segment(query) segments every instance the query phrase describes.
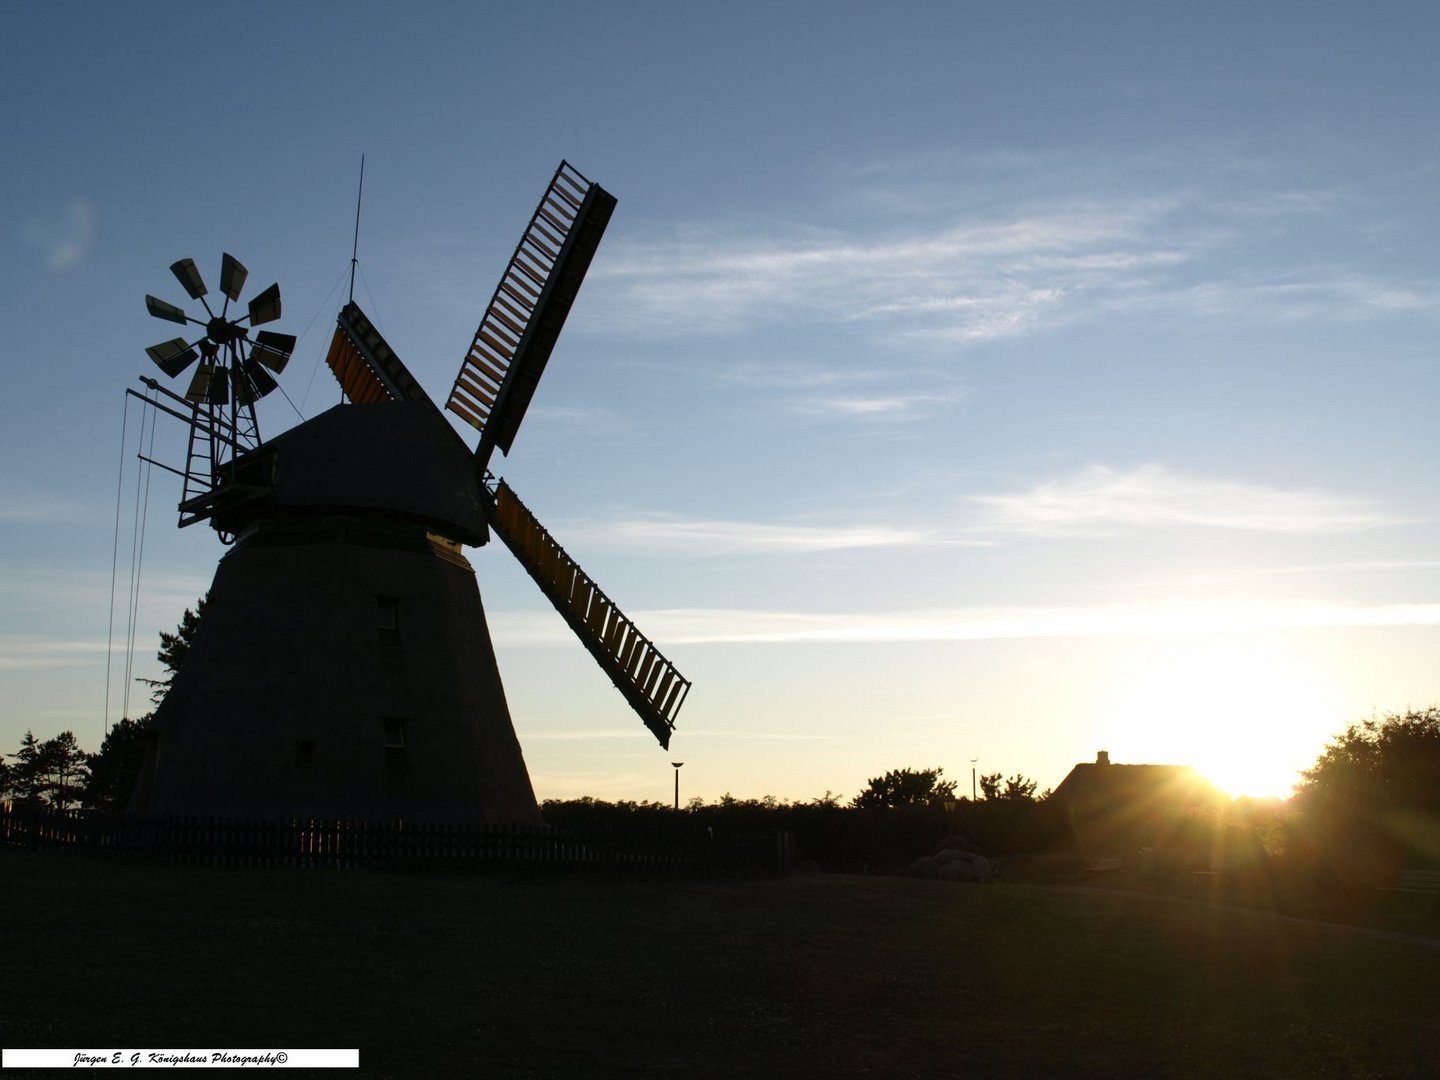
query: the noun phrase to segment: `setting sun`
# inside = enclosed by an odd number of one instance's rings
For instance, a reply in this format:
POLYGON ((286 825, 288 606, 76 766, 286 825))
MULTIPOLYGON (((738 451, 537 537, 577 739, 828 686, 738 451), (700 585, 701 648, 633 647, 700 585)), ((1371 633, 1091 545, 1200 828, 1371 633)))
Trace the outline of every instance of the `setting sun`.
POLYGON ((1231 796, 1287 797, 1302 770, 1313 762, 1327 740, 1345 724, 1345 710, 1322 675, 1307 671, 1290 660, 1262 651, 1231 647, 1213 647, 1182 652, 1150 669, 1131 689, 1117 711, 1112 739, 1119 760, 1191 765, 1231 796))

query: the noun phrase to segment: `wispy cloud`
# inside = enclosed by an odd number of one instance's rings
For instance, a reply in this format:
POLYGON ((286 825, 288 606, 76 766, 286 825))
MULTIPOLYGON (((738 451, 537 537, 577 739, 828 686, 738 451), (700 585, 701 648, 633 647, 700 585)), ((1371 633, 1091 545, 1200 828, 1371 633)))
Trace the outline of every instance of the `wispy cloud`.
POLYGON ((59 525, 89 522, 94 518, 94 508, 69 500, 42 493, 9 490, 0 492, 0 523, 19 525, 59 525))
POLYGON ((918 411, 930 406, 954 403, 964 399, 965 395, 961 390, 946 393, 864 394, 820 396, 799 399, 792 407, 802 414, 819 416, 830 415, 889 420, 909 419, 918 411))
POLYGON ((1313 564, 1262 566, 1231 569, 1220 573, 1193 575, 1162 580, 1139 580, 1122 583, 1119 588, 1153 593, 1158 589, 1172 590, 1233 585, 1238 582, 1252 582, 1258 579, 1292 576, 1315 575, 1333 579, 1337 575, 1407 573, 1440 570, 1440 560, 1357 560, 1313 564))
MULTIPOLYGON (((1094 465, 1071 477, 1044 482, 1022 492, 968 496, 976 512, 967 514, 963 506, 947 511, 927 506, 924 524, 823 524, 695 518, 667 515, 632 516, 622 519, 566 522, 561 531, 575 549, 607 549, 640 555, 682 558, 783 555, 867 549, 899 549, 946 546, 992 547, 1008 536, 1093 537, 1145 529, 1206 528, 1278 533, 1340 533, 1392 526, 1411 520, 1388 512, 1368 500, 1316 490, 1287 490, 1241 480, 1189 475, 1153 463, 1123 470, 1094 465)), ((856 404, 858 410, 887 407, 882 400, 872 405, 856 404)), ((899 516, 891 507, 886 516, 891 523, 899 516)))
POLYGON ((1341 320, 1440 310, 1440 288, 1434 280, 1405 280, 1384 267, 1315 262, 1312 245, 1287 243, 1309 220, 1364 231, 1359 209, 1340 192, 1288 185, 1263 148, 1228 145, 1201 149, 1189 146, 1118 160, 1111 154, 924 155, 858 168, 835 182, 838 190, 806 200, 815 210, 807 221, 696 221, 617 238, 591 272, 591 326, 626 334, 731 333, 766 325, 853 327, 887 337, 954 347, 1041 332, 1073 322, 1148 312, 1186 319, 1341 320))
POLYGON ((689 557, 819 552, 874 548, 895 548, 946 543, 967 543, 978 547, 990 543, 983 538, 965 539, 928 529, 870 525, 821 526, 653 516, 636 520, 604 522, 579 522, 565 526, 566 541, 576 547, 619 549, 630 552, 689 557))
POLYGON ((1392 313, 1440 311, 1440 284, 1433 282, 1394 282, 1326 267, 1308 267, 1301 270, 1283 271, 1265 275, 1252 273, 1238 274, 1224 280, 1174 284, 1171 288, 1111 296, 1105 303, 1111 311, 1170 311, 1203 318, 1225 317, 1287 322, 1306 320, 1350 321, 1392 313))
POLYGON ((998 220, 954 222, 870 238, 830 230, 766 228, 750 238, 717 227, 693 227, 622 246, 592 272, 597 288, 608 294, 596 324, 630 332, 720 332, 761 321, 907 324, 903 332, 939 333, 972 341, 1019 334, 1064 301, 1071 290, 1095 286, 1113 276, 1183 262, 1189 256, 1180 249, 1154 250, 1146 238, 1166 207, 1158 201, 1128 200, 1122 204, 1076 204, 1014 211, 998 220))
POLYGON ((906 368, 890 364, 881 369, 843 368, 811 362, 787 360, 764 364, 744 360, 707 370, 715 380, 753 390, 770 391, 765 398, 785 411, 809 417, 831 417, 846 420, 865 419, 885 422, 912 418, 918 413, 966 400, 968 392, 948 373, 921 366, 906 368), (902 393, 894 390, 896 385, 907 387, 902 393))
MULTIPOLYGON (((112 582, 109 571, 29 566, 11 563, 0 563, 0 600, 13 610, 43 610, 52 612, 62 608, 103 612, 111 592, 112 582)), ((145 614, 164 618, 167 626, 176 621, 186 607, 192 607, 208 586, 208 580, 197 577, 152 571, 142 576, 141 608, 145 614)), ((115 582, 115 604, 122 610, 125 606, 129 572, 127 566, 115 582)))
POLYGON ((530 410, 531 419, 543 419, 554 426, 568 430, 591 431, 601 430, 606 431, 612 430, 626 422, 610 410, 599 406, 579 407, 553 406, 538 406, 530 410))
POLYGON ((1388 514, 1367 500, 1315 490, 1286 490, 1248 482, 1181 474, 1152 463, 1124 471, 1093 465, 1072 478, 1044 483, 1022 493, 973 496, 984 512, 981 527, 1003 532, 1056 536, 1108 534, 1120 528, 1203 527, 1257 531, 1329 533, 1369 529, 1398 523, 1404 519, 1388 514))
MULTIPOLYGON (((919 610, 878 613, 811 613, 740 609, 666 609, 635 613, 636 623, 667 646, 739 644, 774 644, 1005 640, 1029 638, 1079 638, 1289 629, 1440 626, 1440 603, 1371 605, 1303 601, 1283 602, 1236 601, 1162 607, 1142 605, 1059 608, 1019 607, 919 610)), ((574 639, 561 621, 545 614, 499 613, 492 618, 496 643, 502 647, 570 645, 574 639)))
POLYGON ((67 640, 45 638, 26 635, 0 635, 0 670, 12 671, 45 669, 89 665, 109 648, 104 641, 67 640))
POLYGON ((893 377, 893 372, 864 369, 843 369, 827 364, 793 360, 779 360, 763 363, 742 359, 726 365, 710 369, 709 373, 721 381, 765 389, 788 389, 811 390, 831 389, 841 386, 865 385, 893 377))

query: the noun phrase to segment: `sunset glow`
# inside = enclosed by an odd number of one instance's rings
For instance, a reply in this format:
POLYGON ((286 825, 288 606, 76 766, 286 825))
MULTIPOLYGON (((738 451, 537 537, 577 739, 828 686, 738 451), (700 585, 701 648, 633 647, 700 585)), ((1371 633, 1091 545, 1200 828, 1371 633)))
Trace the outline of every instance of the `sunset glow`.
POLYGON ((181 18, 138 15, 127 5, 0 4, 12 52, 1 72, 11 257, 0 261, 8 364, 0 430, 0 755, 69 729, 93 752, 116 719, 147 712, 159 638, 206 589, 227 549, 207 526, 176 529, 180 477, 189 427, 124 395, 164 371, 145 353, 181 331, 148 315, 145 294, 180 300, 173 262, 190 258, 213 286, 226 251, 284 290, 275 330, 298 339, 279 388, 256 404, 262 440, 276 438, 341 400, 324 355, 348 289, 430 398, 445 401, 492 293, 561 157, 618 199, 511 449, 489 461, 578 565, 692 683, 665 753, 502 542, 470 549, 507 702, 538 796, 670 800, 678 760, 686 798, 851 796, 887 769, 1022 773, 1049 789, 1104 747, 1116 762, 1194 765, 1229 792, 1281 796, 1348 722, 1440 703, 1440 538, 1434 409, 1440 393, 1435 116, 1440 5, 817 4, 456 5, 270 5, 241 79, 211 79, 200 94, 127 47, 143 24, 144 57, 205 58, 235 35, 227 9, 200 5, 181 18))
POLYGON ((1320 747, 1347 719, 1342 701, 1321 673, 1309 671, 1281 658, 1239 648, 1219 646, 1184 652, 1145 675, 1122 701, 1117 713, 1117 731, 1130 761, 1143 752, 1152 762, 1191 765, 1230 796, 1288 797, 1301 769, 1313 763, 1320 747))

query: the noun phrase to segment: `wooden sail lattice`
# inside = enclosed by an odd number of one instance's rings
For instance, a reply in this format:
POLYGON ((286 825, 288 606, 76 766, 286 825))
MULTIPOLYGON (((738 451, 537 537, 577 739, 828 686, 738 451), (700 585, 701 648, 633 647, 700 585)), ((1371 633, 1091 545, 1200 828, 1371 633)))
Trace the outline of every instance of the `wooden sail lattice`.
POLYGON ((492 526, 656 737, 666 749, 679 710, 691 684, 553 539, 504 481, 495 483, 489 508, 492 526))
POLYGON ((496 288, 458 374, 446 407, 482 433, 477 456, 477 473, 483 474, 494 446, 507 453, 615 206, 616 199, 562 160, 496 288))
POLYGON ((351 300, 340 313, 326 360, 347 398, 354 404, 370 404, 393 400, 429 400, 425 392, 357 304, 351 300))

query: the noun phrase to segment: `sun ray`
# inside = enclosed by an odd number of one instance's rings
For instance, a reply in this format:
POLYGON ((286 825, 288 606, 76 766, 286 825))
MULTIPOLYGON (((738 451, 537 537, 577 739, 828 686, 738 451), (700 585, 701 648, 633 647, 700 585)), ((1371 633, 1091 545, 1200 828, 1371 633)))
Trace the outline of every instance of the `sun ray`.
POLYGON ((1338 694, 1322 674, 1306 670, 1300 663, 1260 647, 1213 645, 1186 650, 1162 659, 1124 692, 1113 717, 1111 742, 1124 760, 1191 765, 1231 796, 1287 797, 1299 775, 1331 732, 1343 726, 1345 714, 1338 694))

